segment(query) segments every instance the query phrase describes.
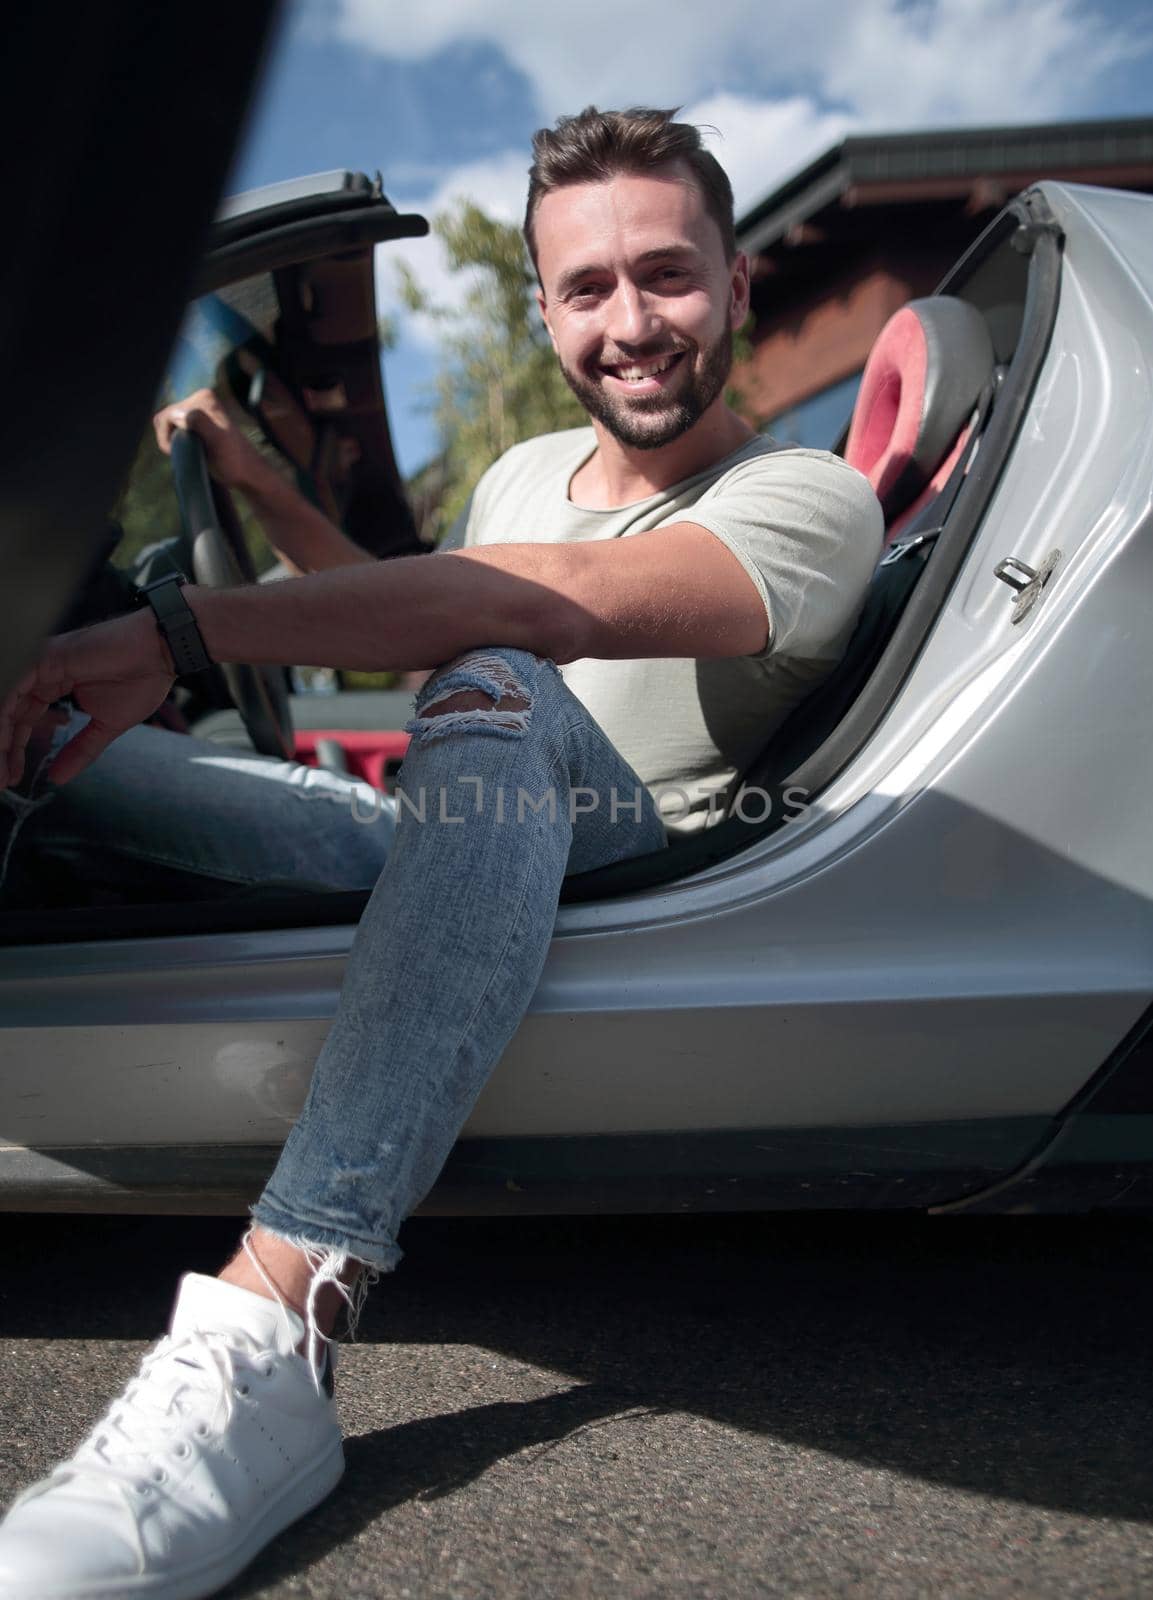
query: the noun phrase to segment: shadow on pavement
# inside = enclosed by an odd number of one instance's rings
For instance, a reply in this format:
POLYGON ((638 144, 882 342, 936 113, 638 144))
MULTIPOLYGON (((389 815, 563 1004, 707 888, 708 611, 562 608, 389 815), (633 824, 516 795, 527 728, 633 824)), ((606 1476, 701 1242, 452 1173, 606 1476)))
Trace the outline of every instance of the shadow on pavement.
POLYGON ((390 1509, 407 1501, 441 1499, 481 1476, 493 1464, 530 1447, 550 1445, 604 1419, 637 1410, 629 1396, 594 1384, 520 1403, 505 1402, 481 1406, 372 1432, 346 1441, 347 1474, 333 1497, 310 1517, 290 1528, 221 1596, 221 1600, 239 1600, 295 1576, 341 1546, 390 1509))
MULTIPOLYGON (((1153 1521, 1153 1455, 1148 1442, 1153 1393, 1148 1330, 1153 1321, 1153 1230, 1145 1220, 761 1215, 666 1218, 419 1219, 404 1230, 409 1259, 376 1293, 361 1322, 361 1344, 472 1345, 554 1371, 577 1385, 533 1401, 479 1406, 372 1432, 349 1441, 346 1482, 327 1505, 284 1537, 231 1592, 238 1596, 313 1561, 398 1502, 450 1493, 504 1457, 629 1411, 673 1410, 957 1488, 1090 1516, 1153 1521)), ((214 1270, 236 1237, 235 1222, 182 1219, 11 1218, 5 1287, 0 1295, 0 1337, 148 1339, 162 1328, 178 1270, 214 1270), (131 1295, 114 1271, 139 1273, 131 1295)))

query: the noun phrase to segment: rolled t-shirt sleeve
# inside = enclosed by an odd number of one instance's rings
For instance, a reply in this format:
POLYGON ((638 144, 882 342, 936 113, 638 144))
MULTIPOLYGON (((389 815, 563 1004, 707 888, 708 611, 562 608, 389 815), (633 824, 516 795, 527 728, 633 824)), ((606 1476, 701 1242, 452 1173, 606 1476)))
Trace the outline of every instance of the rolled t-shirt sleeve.
POLYGON ((883 517, 869 481, 839 458, 822 451, 785 449, 741 463, 717 482, 692 507, 669 519, 702 526, 719 538, 743 565, 765 604, 769 627, 767 646, 753 660, 781 655, 810 662, 839 657, 860 609, 883 543, 883 517))

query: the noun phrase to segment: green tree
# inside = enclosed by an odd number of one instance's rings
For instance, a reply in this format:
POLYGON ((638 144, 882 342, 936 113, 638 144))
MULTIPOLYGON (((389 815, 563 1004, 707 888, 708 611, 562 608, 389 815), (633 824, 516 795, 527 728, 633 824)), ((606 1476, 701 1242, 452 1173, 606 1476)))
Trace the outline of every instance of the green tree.
POLYGON ((435 536, 441 537, 452 525, 482 473, 512 444, 539 434, 578 425, 587 420, 562 377, 534 300, 535 282, 518 226, 493 219, 472 203, 461 202, 456 209, 435 219, 434 229, 444 243, 453 272, 471 271, 472 280, 460 309, 435 305, 408 270, 401 268, 403 298, 410 309, 431 316, 443 329, 444 361, 435 385, 434 409, 442 441, 444 483, 436 518, 435 536))

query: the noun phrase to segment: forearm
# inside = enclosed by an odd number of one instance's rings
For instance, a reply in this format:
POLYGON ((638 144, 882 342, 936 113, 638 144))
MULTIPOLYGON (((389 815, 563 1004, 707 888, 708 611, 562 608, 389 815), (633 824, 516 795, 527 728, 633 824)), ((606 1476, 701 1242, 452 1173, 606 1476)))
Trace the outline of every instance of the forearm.
POLYGON ((324 572, 292 582, 222 590, 185 588, 211 657, 222 662, 323 666, 368 671, 432 668, 473 647, 489 644, 524 648, 560 661, 578 655, 578 618, 558 585, 558 557, 562 563, 565 551, 526 545, 508 545, 492 551, 455 552, 411 557, 324 572))
POLYGON ((266 467, 239 486, 277 554, 300 573, 312 573, 336 567, 372 563, 375 558, 351 540, 321 511, 270 468, 266 467))

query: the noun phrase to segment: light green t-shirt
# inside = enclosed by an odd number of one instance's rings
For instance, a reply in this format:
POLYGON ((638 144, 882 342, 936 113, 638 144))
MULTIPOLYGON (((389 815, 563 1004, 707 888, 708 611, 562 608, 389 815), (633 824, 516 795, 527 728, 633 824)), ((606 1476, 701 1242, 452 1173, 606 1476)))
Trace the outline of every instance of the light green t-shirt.
POLYGON ((789 712, 830 670, 842 656, 880 553, 883 527, 879 503, 865 478, 827 451, 783 447, 761 435, 695 477, 627 506, 603 510, 582 507, 568 498, 571 478, 596 447, 591 427, 546 435, 514 446, 485 473, 446 549, 512 542, 565 542, 618 538, 687 520, 711 531, 739 558, 764 600, 769 623, 768 647, 760 654, 727 659, 657 658, 626 660, 582 659, 561 667, 563 678, 656 798, 669 828, 690 831, 722 816, 725 804, 709 795, 725 794, 789 712))

